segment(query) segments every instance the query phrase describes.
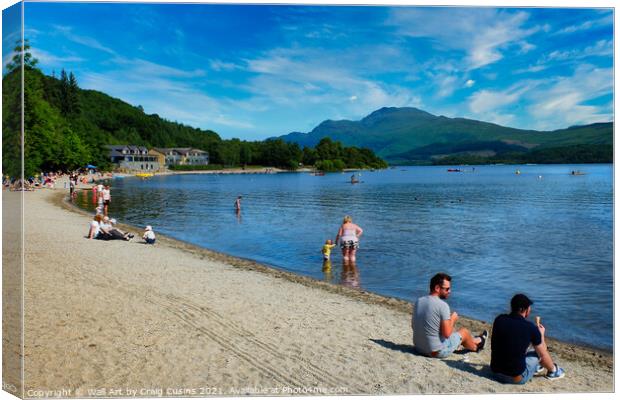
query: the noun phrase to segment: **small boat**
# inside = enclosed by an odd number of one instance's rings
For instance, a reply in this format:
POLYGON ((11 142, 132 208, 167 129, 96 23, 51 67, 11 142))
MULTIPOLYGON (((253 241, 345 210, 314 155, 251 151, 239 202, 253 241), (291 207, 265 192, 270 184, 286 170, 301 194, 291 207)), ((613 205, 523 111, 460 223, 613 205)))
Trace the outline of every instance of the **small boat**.
POLYGON ((571 175, 584 175, 587 173, 577 170, 578 171, 573 170, 572 172, 571 170, 571 175))
POLYGON ((447 169, 447 172, 463 172, 459 169, 447 169))
POLYGON ((153 176, 153 174, 151 173, 138 173, 134 175, 136 176, 144 179, 145 178, 149 178, 153 176))

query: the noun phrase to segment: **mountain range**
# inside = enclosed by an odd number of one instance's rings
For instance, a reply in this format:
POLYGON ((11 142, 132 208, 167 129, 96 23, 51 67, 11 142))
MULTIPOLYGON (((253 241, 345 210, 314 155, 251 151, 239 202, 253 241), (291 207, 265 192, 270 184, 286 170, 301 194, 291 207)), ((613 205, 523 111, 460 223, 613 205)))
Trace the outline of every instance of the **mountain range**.
POLYGON ((325 120, 308 133, 294 132, 278 137, 288 142, 294 142, 302 146, 314 146, 324 137, 328 137, 343 144, 369 148, 392 164, 422 164, 452 162, 461 160, 485 161, 505 161, 520 161, 518 155, 543 154, 541 162, 545 162, 544 153, 569 152, 577 157, 573 160, 562 160, 572 162, 613 162, 613 122, 598 123, 550 131, 523 130, 471 119, 437 116, 416 108, 408 107, 401 108, 383 107, 358 121, 342 120, 325 120), (593 160, 591 154, 593 150, 596 154, 593 160), (580 156, 584 151, 589 154, 580 156))

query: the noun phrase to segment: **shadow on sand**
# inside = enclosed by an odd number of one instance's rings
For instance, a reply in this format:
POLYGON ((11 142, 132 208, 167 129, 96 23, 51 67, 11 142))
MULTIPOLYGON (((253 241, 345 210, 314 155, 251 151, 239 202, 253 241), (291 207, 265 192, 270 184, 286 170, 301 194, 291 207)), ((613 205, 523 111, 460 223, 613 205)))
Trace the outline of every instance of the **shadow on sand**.
MULTIPOLYGON (((438 359, 439 361, 443 361, 446 365, 459 370, 470 373, 479 377, 485 378, 495 382, 492 370, 491 370, 489 365, 485 364, 468 362, 461 359, 457 360, 451 359, 438 359)), ((393 342, 381 339, 368 339, 371 341, 390 350, 399 351, 403 353, 412 354, 417 356, 426 357, 426 356, 418 352, 413 345, 405 344, 397 344, 393 342)), ((471 352, 464 349, 455 352, 454 354, 463 355, 463 356, 471 352)))
POLYGON ((380 339, 368 339, 371 341, 388 349, 416 355, 423 356, 422 354, 418 353, 413 345, 403 344, 398 344, 388 341, 380 339))
POLYGON ((491 381, 496 382, 494 375, 488 364, 475 363, 471 362, 467 362, 463 360, 454 360, 446 359, 441 361, 445 362, 449 366, 456 369, 466 372, 470 373, 479 377, 488 379, 491 381))

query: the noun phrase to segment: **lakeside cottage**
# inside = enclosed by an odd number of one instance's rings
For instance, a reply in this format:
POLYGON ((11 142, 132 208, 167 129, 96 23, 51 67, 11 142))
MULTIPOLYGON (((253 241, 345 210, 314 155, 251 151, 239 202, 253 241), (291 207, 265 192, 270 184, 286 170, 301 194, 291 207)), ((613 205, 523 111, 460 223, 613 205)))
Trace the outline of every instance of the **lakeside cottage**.
POLYGON ((147 171, 151 172, 160 170, 162 166, 159 162, 158 157, 149 153, 149 151, 145 146, 125 145, 108 145, 110 161, 117 166, 120 171, 127 172, 143 172, 147 171))
POLYGON ((209 165, 209 156, 208 152, 202 150, 191 148, 154 148, 150 150, 143 146, 129 145, 107 145, 110 161, 115 164, 117 169, 123 172, 149 172, 162 171, 167 167, 173 165, 209 165))
POLYGON ((202 150, 190 148, 154 148, 153 152, 163 155, 164 164, 167 166, 174 165, 209 165, 209 156, 208 152, 202 150))

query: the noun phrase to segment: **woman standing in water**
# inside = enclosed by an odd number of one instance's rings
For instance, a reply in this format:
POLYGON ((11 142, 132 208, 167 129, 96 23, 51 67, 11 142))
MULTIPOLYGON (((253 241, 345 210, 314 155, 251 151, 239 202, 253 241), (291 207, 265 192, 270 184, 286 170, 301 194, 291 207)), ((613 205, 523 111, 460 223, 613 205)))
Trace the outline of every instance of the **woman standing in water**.
POLYGON ((356 260, 356 252, 359 247, 359 239, 363 232, 362 228, 352 222, 352 217, 346 215, 336 237, 335 243, 338 243, 340 238, 340 246, 342 250, 343 260, 346 263, 350 262, 354 263, 356 260))

